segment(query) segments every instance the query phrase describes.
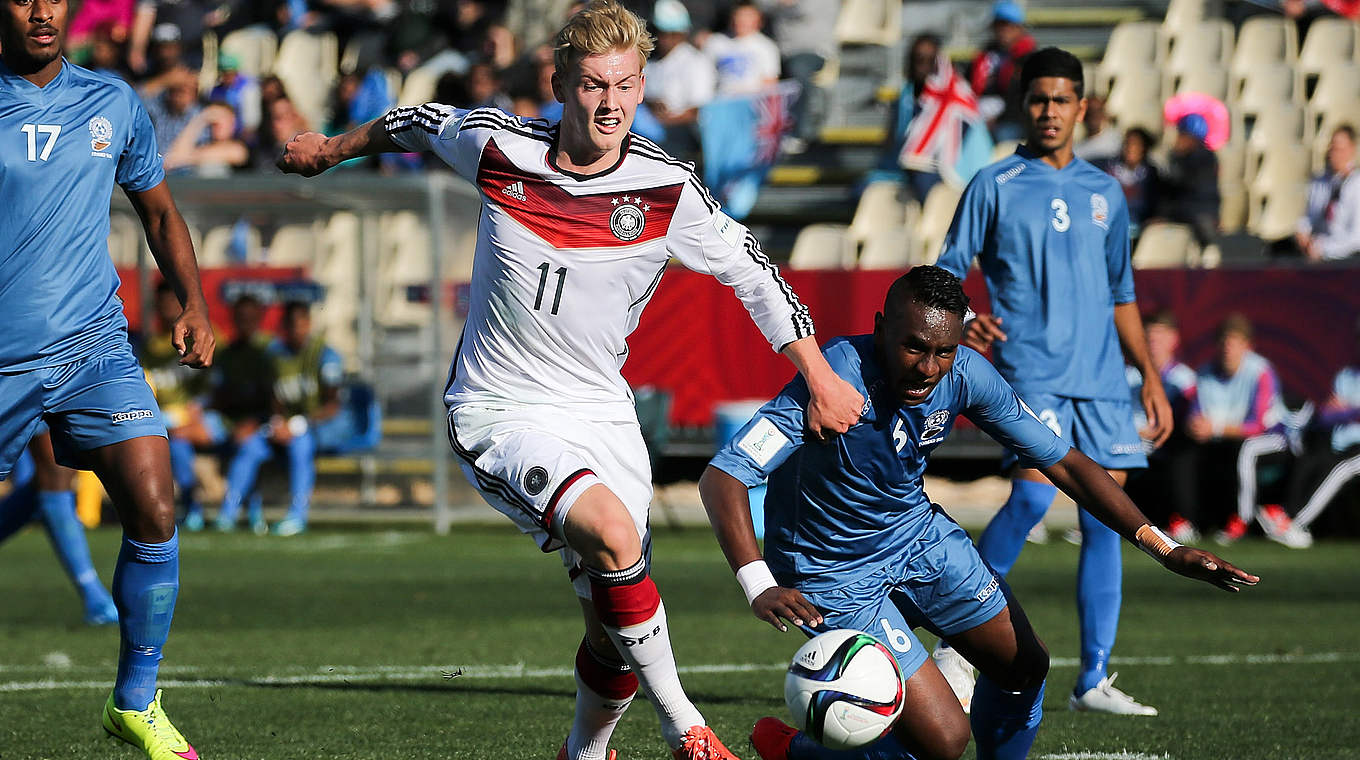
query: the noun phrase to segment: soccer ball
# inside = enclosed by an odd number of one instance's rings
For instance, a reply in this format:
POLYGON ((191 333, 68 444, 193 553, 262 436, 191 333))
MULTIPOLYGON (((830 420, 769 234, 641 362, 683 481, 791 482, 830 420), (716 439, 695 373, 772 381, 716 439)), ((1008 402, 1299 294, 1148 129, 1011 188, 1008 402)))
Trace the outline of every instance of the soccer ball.
POLYGON ((794 655, 785 680, 785 696, 794 724, 815 741, 831 749, 844 750, 865 746, 886 735, 902 711, 904 703, 904 684, 897 661, 888 649, 872 635, 857 630, 841 629, 820 634, 805 643, 794 655))

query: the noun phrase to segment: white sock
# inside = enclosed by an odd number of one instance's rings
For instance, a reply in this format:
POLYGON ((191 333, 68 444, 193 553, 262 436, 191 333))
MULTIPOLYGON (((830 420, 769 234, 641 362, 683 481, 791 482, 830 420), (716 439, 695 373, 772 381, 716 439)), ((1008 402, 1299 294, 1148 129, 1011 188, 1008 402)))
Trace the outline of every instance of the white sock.
POLYGON ((606 663, 592 652, 584 640, 577 654, 575 674, 577 689, 574 723, 567 741, 567 760, 605 760, 612 732, 631 702, 636 691, 638 681, 627 666, 606 663))
POLYGON ((679 747, 682 736, 693 726, 706 724, 703 717, 684 692, 678 674, 670 641, 664 606, 658 601, 656 611, 651 618, 639 624, 617 628, 605 625, 605 629, 618 650, 633 669, 659 717, 663 736, 672 749, 679 747))

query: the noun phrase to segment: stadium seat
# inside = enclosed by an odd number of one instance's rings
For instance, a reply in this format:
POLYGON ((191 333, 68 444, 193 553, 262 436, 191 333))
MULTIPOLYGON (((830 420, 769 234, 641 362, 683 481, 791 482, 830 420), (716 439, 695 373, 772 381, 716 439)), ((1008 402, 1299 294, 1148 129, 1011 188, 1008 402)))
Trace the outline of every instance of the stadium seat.
POLYGON ((848 234, 848 229, 845 225, 829 224, 811 224, 802 228, 797 237, 789 261, 790 269, 815 270, 846 269, 853 267, 855 255, 854 245, 848 234))
MULTIPOLYGON (((255 77, 259 77, 273 70, 276 54, 278 50, 278 42, 273 32, 263 27, 253 26, 237 30, 228 34, 221 40, 219 48, 221 52, 233 55, 239 62, 241 72, 255 77)), ((209 62, 205 55, 205 65, 209 62)), ((212 62, 215 68, 215 57, 212 62)))
POLYGON ((1230 72, 1228 105, 1236 114, 1246 117, 1254 117, 1264 111, 1294 103, 1294 73, 1292 67, 1282 63, 1252 65, 1244 70, 1230 72))
POLYGON ((1163 28, 1170 31, 1182 29, 1205 19, 1205 0, 1170 0, 1166 8, 1163 23, 1163 28))
POLYGON ((853 241, 861 242, 877 231, 883 229, 900 229, 904 226, 908 199, 904 198, 905 190, 898 181, 878 181, 868 185, 861 194, 856 210, 848 229, 848 234, 853 241))
POLYGON ((1304 145, 1296 144, 1279 144, 1262 154, 1260 162, 1247 186, 1250 192, 1262 195, 1271 192, 1275 188, 1297 184, 1307 180, 1309 168, 1309 151, 1304 145))
POLYGON ((1246 123, 1241 131, 1245 138, 1246 148, 1244 178, 1249 185, 1258 171, 1264 155, 1278 145, 1301 145, 1304 138, 1304 117, 1302 108, 1287 106, 1264 111, 1257 116, 1253 122, 1246 123))
POLYGON ((1221 101, 1226 101, 1228 92, 1228 72, 1225 68, 1208 64, 1204 64, 1181 72, 1167 72, 1163 82, 1163 93, 1166 98, 1179 94, 1192 92, 1209 95, 1221 101))
POLYGON ((1155 70, 1144 69, 1127 73, 1115 80, 1106 103, 1106 112, 1114 124, 1122 130, 1139 125, 1155 134, 1162 133, 1162 117, 1160 93, 1161 82, 1155 70))
POLYGON ((1323 16, 1310 24, 1296 63, 1296 74, 1295 91, 1301 99, 1310 96, 1313 85, 1320 74, 1333 66, 1353 62, 1356 52, 1357 23, 1340 18, 1323 16))
POLYGON ((376 319, 385 326, 419 326, 429 323, 429 304, 412 302, 408 297, 408 286, 428 284, 431 272, 430 259, 430 231, 424 219, 415 212, 403 211, 383 215, 379 223, 378 280, 375 296, 376 319))
POLYGON ((834 31, 836 41, 842 45, 874 45, 892 47, 902 39, 902 3, 897 0, 845 0, 841 5, 834 31))
POLYGON ((1360 64, 1351 63, 1334 65, 1323 71, 1319 76, 1312 94, 1305 107, 1306 120, 1306 134, 1310 136, 1318 135, 1324 122, 1337 120, 1327 118, 1332 115, 1347 114, 1354 112, 1360 104, 1360 64))
POLYGON ((198 74, 198 82, 200 94, 207 95, 215 85, 218 77, 217 60, 220 44, 217 34, 210 30, 205 30, 201 39, 203 58, 198 74))
POLYGON ((861 270, 904 270, 918 263, 912 247, 912 240, 907 227, 891 231, 881 231, 867 239, 862 246, 857 264, 861 270))
POLYGON ((1269 188, 1269 192, 1262 194, 1249 191, 1249 206, 1247 226, 1248 231, 1265 241, 1273 241, 1282 240, 1293 236, 1299 219, 1306 210, 1306 186, 1300 182, 1289 185, 1269 188))
POLYGON ((1158 35, 1159 25, 1154 22, 1122 22, 1113 29, 1103 56, 1096 70, 1092 85, 1095 93, 1108 94, 1114 81, 1124 74, 1151 68, 1155 65, 1158 53, 1158 35))
POLYGON ((443 76, 446 70, 441 67, 422 66, 408 72, 400 89, 396 105, 411 106, 433 101, 439 79, 443 76))
POLYGON ((920 223, 916 226, 916 233, 913 245, 918 263, 927 264, 934 264, 938 257, 963 191, 941 182, 930 191, 923 206, 920 223))
POLYGON ((1233 183, 1227 183, 1220 181, 1220 229, 1223 234, 1232 234, 1241 231, 1246 223, 1248 207, 1248 196, 1245 186, 1239 182, 1233 183))
POLYGON ((196 248, 200 259, 204 261, 218 262, 218 266, 240 265, 246 263, 258 263, 260 259, 260 232, 252 225, 243 225, 245 248, 244 252, 235 252, 231 250, 235 239, 237 228, 235 222, 211 227, 203 234, 202 244, 196 248), (244 259, 240 258, 239 253, 244 253, 244 259))
POLYGON ((1259 15, 1247 19, 1239 29, 1235 48, 1229 68, 1234 75, 1240 75, 1255 67, 1268 64, 1292 64, 1298 59, 1298 44, 1297 27, 1294 21, 1281 16, 1259 15))
POLYGON ((145 236, 142 227, 136 215, 127 213, 110 213, 110 228, 108 242, 110 255, 116 268, 129 268, 137 266, 139 252, 145 236))
POLYGON ((1162 58, 1164 75, 1185 73, 1203 66, 1227 66, 1233 54, 1234 38, 1232 25, 1224 19, 1208 19, 1174 30, 1163 28, 1161 45, 1163 52, 1162 58))
POLYGON ((1132 263, 1136 269, 1175 268, 1185 268, 1193 258, 1198 258, 1199 251, 1190 228, 1186 225, 1162 222, 1155 222, 1144 227, 1132 257, 1132 263))
POLYGON ((311 269, 315 267, 318 257, 318 247, 319 237, 316 223, 297 223, 281 225, 274 232, 267 250, 262 256, 263 262, 271 266, 299 266, 311 269))
POLYGON ((295 106, 313 128, 319 128, 324 122, 332 88, 338 77, 338 40, 334 34, 326 33, 318 34, 297 30, 287 34, 280 43, 273 71, 282 81, 295 106))
POLYGON ((1244 176, 1245 152, 1245 144, 1238 135, 1235 138, 1224 144, 1215 154, 1219 163, 1219 179, 1220 185, 1229 184, 1242 184, 1244 176))

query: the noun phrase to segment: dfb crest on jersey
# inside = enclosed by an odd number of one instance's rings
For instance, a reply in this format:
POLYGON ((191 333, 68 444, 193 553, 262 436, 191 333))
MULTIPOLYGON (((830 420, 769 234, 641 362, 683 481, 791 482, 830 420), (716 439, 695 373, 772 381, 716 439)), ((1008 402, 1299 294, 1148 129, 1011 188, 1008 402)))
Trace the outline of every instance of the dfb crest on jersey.
POLYGON ((643 200, 639 197, 630 197, 625 195, 621 199, 613 199, 614 208, 609 221, 611 231, 621 241, 630 242, 637 239, 643 232, 645 225, 644 211, 649 210, 649 206, 645 205, 639 206, 643 200))
POLYGON ((91 147, 93 152, 100 153, 105 150, 111 145, 113 136, 113 127, 110 121, 102 115, 93 117, 88 123, 88 128, 91 135, 91 147))
POLYGON ((523 481, 526 493, 531 496, 536 496, 547 487, 549 476, 545 468, 538 466, 534 466, 525 473, 523 481))
POLYGON ((1090 200, 1092 222, 1103 229, 1108 229, 1109 204, 1107 199, 1103 194, 1097 193, 1092 193, 1090 200))
POLYGON ((921 442, 924 443, 941 435, 944 431, 945 427, 949 420, 951 413, 947 410, 939 410, 927 416, 924 421, 921 433, 921 442))

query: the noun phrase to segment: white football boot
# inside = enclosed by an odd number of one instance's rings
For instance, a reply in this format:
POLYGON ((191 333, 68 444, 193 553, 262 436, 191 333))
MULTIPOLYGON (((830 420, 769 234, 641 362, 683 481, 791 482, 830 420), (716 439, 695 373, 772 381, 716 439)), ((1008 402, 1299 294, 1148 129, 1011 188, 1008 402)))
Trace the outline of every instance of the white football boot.
POLYGON ((941 642, 932 653, 931 657, 958 699, 964 712, 970 713, 976 678, 973 666, 955 649, 941 642))
POLYGON ((1155 707, 1139 703, 1130 696, 1113 686, 1118 673, 1112 673, 1080 696, 1073 695, 1069 696, 1069 709, 1076 711, 1099 712, 1123 715, 1154 716, 1159 713, 1155 707))

